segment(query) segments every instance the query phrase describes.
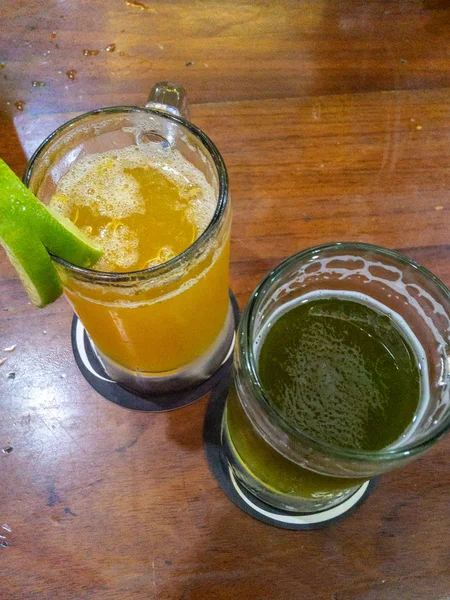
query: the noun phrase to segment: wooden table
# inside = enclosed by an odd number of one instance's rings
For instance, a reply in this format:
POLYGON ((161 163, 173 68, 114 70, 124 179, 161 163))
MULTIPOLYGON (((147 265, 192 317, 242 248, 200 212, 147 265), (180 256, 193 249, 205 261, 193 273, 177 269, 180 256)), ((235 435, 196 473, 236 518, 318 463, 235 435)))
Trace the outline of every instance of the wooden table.
MULTIPOLYGON (((61 2, 54 0, 7 0, 2 3, 0 33, 0 155, 22 176, 27 158, 49 132, 75 114, 105 105, 142 104, 155 81, 168 79, 182 81, 190 95, 192 120, 214 138, 229 168, 234 207, 231 284, 242 308, 262 275, 287 256, 310 245, 339 240, 359 240, 396 248, 417 260, 450 285, 450 52, 450 7, 447 0, 350 1, 324 0, 139 2, 122 0, 61 2)), ((383 477, 377 492, 348 520, 319 532, 289 532, 259 523, 237 509, 223 494, 208 469, 202 446, 202 424, 207 398, 173 413, 151 414, 127 411, 105 400, 90 388, 75 365, 70 343, 71 310, 63 298, 43 311, 33 308, 3 252, 0 257, 0 359, 8 358, 0 368, 0 449, 0 478, 0 599, 5 600, 115 599, 252 600, 446 600, 450 594, 449 437, 411 465, 383 477)))

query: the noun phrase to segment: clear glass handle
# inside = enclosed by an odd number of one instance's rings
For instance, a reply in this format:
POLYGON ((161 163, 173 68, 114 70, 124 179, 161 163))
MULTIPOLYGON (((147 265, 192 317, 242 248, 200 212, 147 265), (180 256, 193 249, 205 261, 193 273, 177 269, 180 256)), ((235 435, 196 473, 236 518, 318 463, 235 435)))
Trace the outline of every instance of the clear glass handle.
POLYGON ((187 101, 187 93, 185 89, 181 84, 170 82, 158 82, 153 87, 151 91, 147 102, 145 106, 148 108, 152 108, 180 116, 186 119, 189 119, 189 113, 187 101))

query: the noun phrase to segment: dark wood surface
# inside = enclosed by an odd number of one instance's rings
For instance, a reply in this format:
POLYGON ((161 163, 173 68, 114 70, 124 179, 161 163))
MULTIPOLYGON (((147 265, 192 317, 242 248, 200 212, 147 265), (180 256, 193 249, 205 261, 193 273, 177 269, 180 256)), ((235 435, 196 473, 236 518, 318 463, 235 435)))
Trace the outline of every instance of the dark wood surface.
MULTIPOLYGON (((4 0, 0 13, 0 154, 21 176, 28 157, 47 134, 74 114, 107 105, 142 104, 155 81, 169 79, 182 81, 190 94, 192 120, 206 131, 218 145, 228 166, 234 205, 231 283, 242 308, 260 278, 283 258, 303 248, 332 240, 361 240, 403 250, 450 284, 450 45, 450 7, 447 0, 349 1, 149 1, 146 8, 122 0, 61 2, 4 0), (84 56, 82 50, 100 50, 96 55, 84 56), (75 69, 74 81, 65 73, 75 69)), ((202 425, 207 399, 172 413, 154 415, 127 411, 103 399, 88 386, 76 367, 70 345, 71 309, 63 299, 41 311, 31 306, 11 266, 0 252, 0 360, 8 358, 0 367, 0 528, 0 536, 0 599, 5 600, 112 600, 116 599, 219 600, 448 600, 450 593, 450 500, 449 437, 413 464, 383 477, 377 492, 351 518, 326 530, 304 533, 275 529, 249 518, 227 500, 208 471, 202 445, 202 425), (13 353, 2 350, 16 344, 13 353)))

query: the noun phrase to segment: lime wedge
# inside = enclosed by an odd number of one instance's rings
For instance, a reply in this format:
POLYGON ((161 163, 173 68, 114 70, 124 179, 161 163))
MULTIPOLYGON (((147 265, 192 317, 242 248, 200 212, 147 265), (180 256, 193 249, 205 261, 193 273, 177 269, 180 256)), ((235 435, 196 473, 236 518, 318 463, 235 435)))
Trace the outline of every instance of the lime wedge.
POLYGON ((5 249, 8 257, 18 273, 21 280, 33 303, 39 307, 43 307, 57 299, 62 294, 62 285, 56 270, 48 253, 39 238, 29 232, 23 236, 23 229, 14 230, 0 228, 0 243, 5 249))
POLYGON ((0 161, 0 244, 4 247, 11 262, 16 269, 33 303, 42 308, 52 302, 62 293, 61 283, 48 251, 77 266, 90 267, 102 256, 102 250, 91 242, 86 235, 69 220, 43 205, 19 179, 1 158, 0 161))

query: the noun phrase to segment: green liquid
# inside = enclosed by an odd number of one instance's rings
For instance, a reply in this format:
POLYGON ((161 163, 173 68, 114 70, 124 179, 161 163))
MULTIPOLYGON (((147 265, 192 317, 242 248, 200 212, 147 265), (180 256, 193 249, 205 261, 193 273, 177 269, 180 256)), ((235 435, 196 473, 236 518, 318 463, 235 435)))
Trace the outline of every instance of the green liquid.
POLYGON ((415 355, 406 339, 390 317, 355 301, 338 298, 327 298, 304 303, 283 314, 273 325, 264 339, 259 357, 259 377, 267 394, 282 415, 293 426, 321 441, 340 447, 372 451, 382 449, 397 440, 411 422, 418 405, 420 390, 420 375, 415 355))
MULTIPOLYGON (((396 441, 410 425, 418 407, 420 395, 420 373, 416 356, 408 340, 391 317, 353 300, 333 297, 313 300, 298 305, 284 313, 273 323, 262 342, 258 363, 259 377, 268 397, 279 414, 293 427, 320 441, 342 448, 371 451, 382 449, 396 441)), ((313 473, 300 467, 279 454, 256 433, 233 392, 228 400, 227 417, 228 432, 236 454, 243 465, 266 486, 283 493, 309 497, 331 493, 356 485, 358 480, 334 478, 313 473)))

